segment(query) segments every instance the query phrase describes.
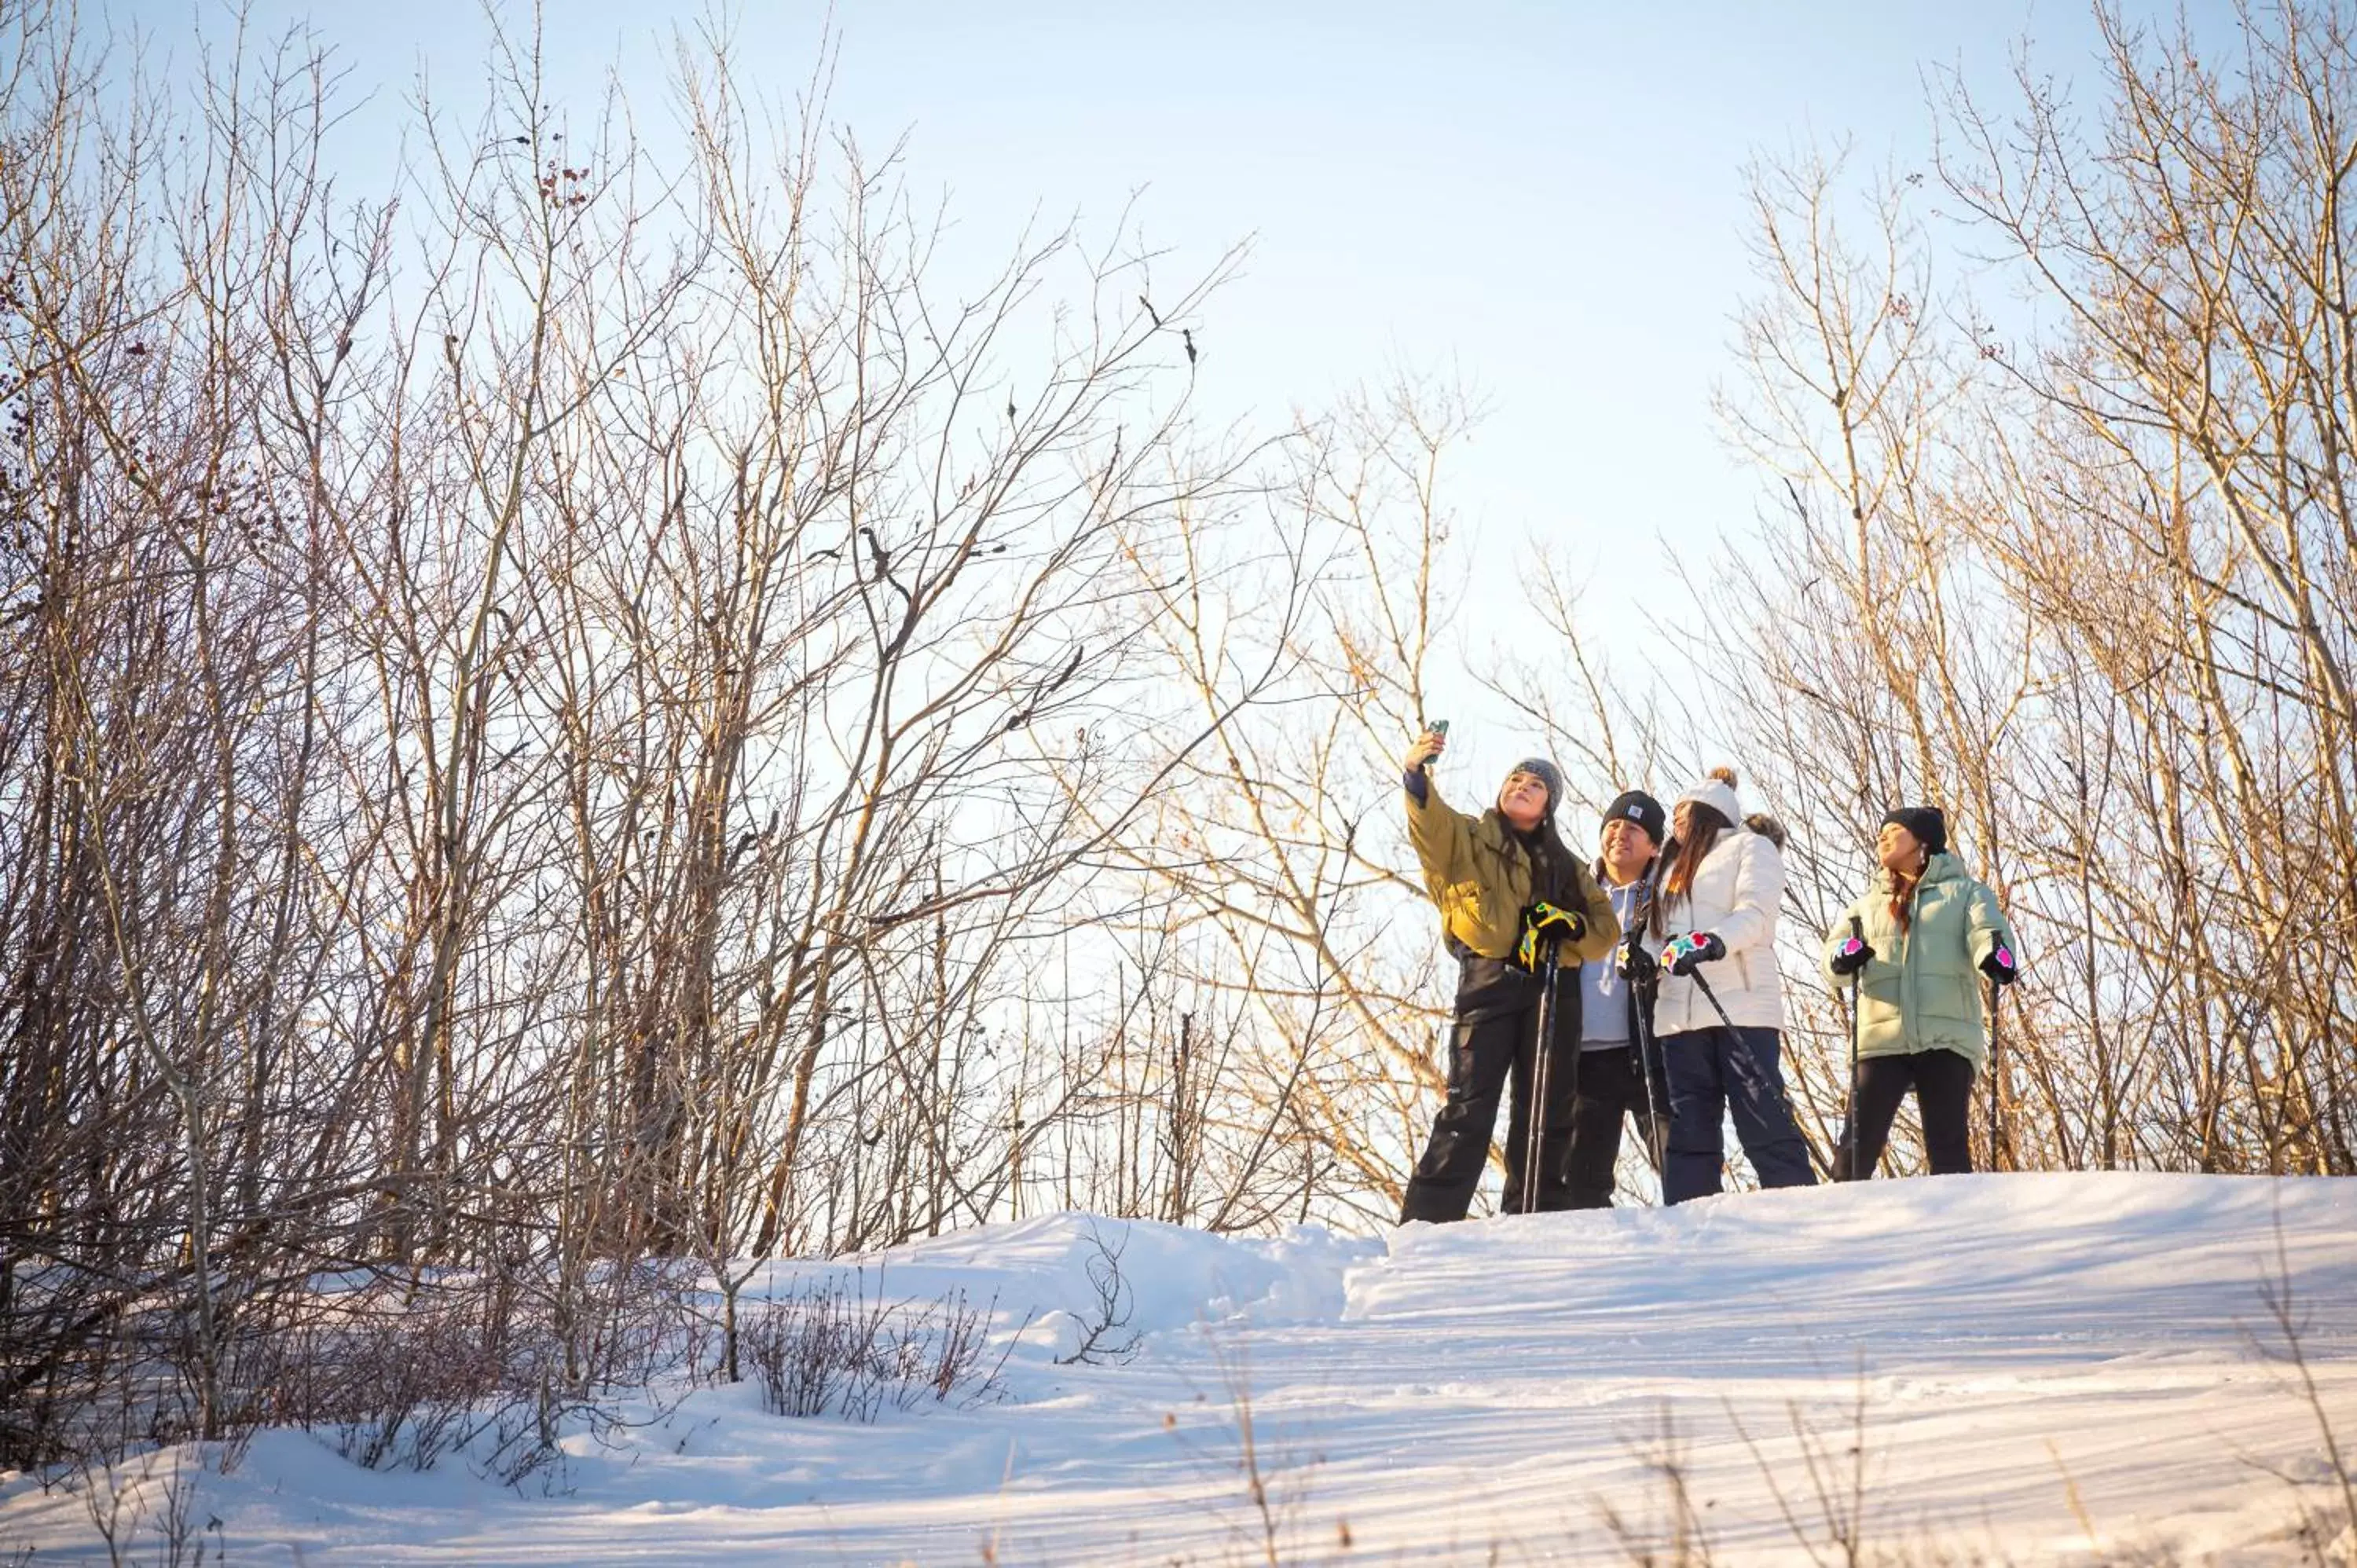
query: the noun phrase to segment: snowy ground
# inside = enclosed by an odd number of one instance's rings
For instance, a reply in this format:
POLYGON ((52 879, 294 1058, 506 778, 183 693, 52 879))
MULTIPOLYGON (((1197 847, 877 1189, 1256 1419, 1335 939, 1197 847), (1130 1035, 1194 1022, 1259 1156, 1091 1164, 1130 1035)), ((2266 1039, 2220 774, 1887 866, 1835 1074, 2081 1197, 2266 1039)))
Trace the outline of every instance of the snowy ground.
MULTIPOLYGON (((1261 1241, 1064 1216, 990 1228, 897 1251, 881 1258, 888 1294, 996 1296, 1003 1331, 1033 1319, 1006 1366, 1006 1400, 975 1407, 888 1411, 873 1424, 767 1415, 749 1386, 695 1391, 660 1421, 604 1443, 583 1437, 553 1497, 479 1480, 456 1461, 425 1475, 361 1471, 303 1433, 265 1433, 230 1475, 199 1474, 194 1515, 202 1541, 234 1564, 835 1563, 1610 1562, 1666 1561, 1680 1489, 1717 1563, 1838 1562, 1847 1519, 1867 1561, 2271 1563, 2317 1560, 2291 1531, 2342 1497, 2319 1423, 2262 1294, 2288 1269, 2307 1367, 2347 1461, 2357 1466, 2357 1183, 2081 1174, 1927 1179, 1721 1198, 1684 1208, 1531 1217, 1345 1240, 1310 1230, 1261 1241), (1143 1338, 1125 1363, 1058 1366, 1089 1305, 1092 1229, 1120 1245, 1143 1338)), ((81 1499, 0 1476, 0 1564, 106 1560, 81 1499)), ((145 1525, 126 1554, 156 1562, 162 1544, 145 1525)), ((779 1264, 780 1294, 825 1266, 779 1264)))

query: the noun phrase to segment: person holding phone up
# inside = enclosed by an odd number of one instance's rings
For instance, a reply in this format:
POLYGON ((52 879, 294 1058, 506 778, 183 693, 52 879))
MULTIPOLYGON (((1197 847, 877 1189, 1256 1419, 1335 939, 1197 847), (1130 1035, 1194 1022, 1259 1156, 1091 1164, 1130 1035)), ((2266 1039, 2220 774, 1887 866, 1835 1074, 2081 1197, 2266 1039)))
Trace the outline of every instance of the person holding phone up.
POLYGON ((1501 1097, 1512 1089, 1502 1211, 1563 1208, 1570 1203, 1566 1170, 1571 1131, 1572 1058, 1580 1046, 1578 965, 1609 954, 1620 932, 1611 902, 1556 832, 1555 814, 1563 794, 1563 777, 1552 762, 1536 756, 1514 764, 1489 808, 1472 816, 1446 804, 1430 775, 1430 764, 1447 749, 1446 724, 1428 726, 1405 753, 1403 781, 1409 834, 1427 894, 1439 911, 1444 942, 1458 963, 1446 1099, 1404 1195, 1401 1220, 1454 1221, 1465 1218, 1486 1165, 1501 1097), (1542 969, 1524 936, 1534 918, 1563 939, 1547 1040, 1537 1038, 1542 969), (1535 1151, 1529 1147, 1534 1076, 1545 1079, 1548 1104, 1536 1108, 1543 1130, 1535 1151), (1547 1054, 1547 1072, 1535 1074, 1542 1051, 1547 1054))

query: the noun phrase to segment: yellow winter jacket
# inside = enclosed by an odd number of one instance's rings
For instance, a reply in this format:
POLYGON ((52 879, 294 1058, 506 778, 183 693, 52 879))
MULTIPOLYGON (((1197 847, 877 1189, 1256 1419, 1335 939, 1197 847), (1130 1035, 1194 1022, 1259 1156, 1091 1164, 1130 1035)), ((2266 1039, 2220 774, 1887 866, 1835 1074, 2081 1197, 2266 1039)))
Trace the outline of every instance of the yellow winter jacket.
MULTIPOLYGON (((1512 830, 1494 808, 1474 818, 1448 807, 1429 779, 1424 803, 1405 790, 1410 840, 1420 864, 1427 894, 1440 911, 1445 936, 1480 958, 1512 960, 1521 935, 1523 912, 1533 900, 1533 867, 1529 856, 1513 842, 1512 830)), ((1577 876, 1577 908, 1585 919, 1586 932, 1561 956, 1564 969, 1607 957, 1621 932, 1609 898, 1585 866, 1576 861, 1568 869, 1577 876)))

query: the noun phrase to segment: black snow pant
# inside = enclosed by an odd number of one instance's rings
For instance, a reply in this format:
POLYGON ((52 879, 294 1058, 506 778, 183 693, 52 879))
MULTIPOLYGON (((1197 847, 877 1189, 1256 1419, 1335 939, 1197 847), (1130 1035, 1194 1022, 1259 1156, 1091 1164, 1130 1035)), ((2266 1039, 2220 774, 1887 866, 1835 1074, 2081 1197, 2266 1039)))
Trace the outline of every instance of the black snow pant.
MULTIPOLYGON (((1486 1165, 1500 1100, 1511 1081, 1512 1101, 1501 1213, 1523 1211, 1536 1018, 1536 1002, 1524 1010, 1476 1021, 1458 1021, 1452 1034, 1448 1094, 1404 1197, 1401 1219, 1447 1222, 1465 1219, 1486 1165)), ((1577 1053, 1576 1013, 1557 997, 1535 1208, 1561 1209, 1570 1202, 1564 1174, 1572 1133, 1573 1061, 1577 1053)))
POLYGON ((1609 1208, 1615 1188, 1624 1116, 1634 1116, 1649 1151, 1659 1145, 1653 1113, 1656 1105, 1667 1110, 1670 1096, 1655 1068, 1655 1082, 1650 1096, 1636 1045, 1584 1049, 1577 1056, 1577 1082, 1571 1110, 1571 1140, 1567 1167, 1568 1206, 1577 1208, 1609 1208))
POLYGON ((1674 1204, 1720 1192, 1724 1156, 1723 1119, 1731 1110, 1740 1144, 1763 1187, 1815 1186, 1805 1144, 1790 1107, 1780 1069, 1781 1039, 1778 1030, 1765 1027, 1727 1028, 1717 1026, 1658 1037, 1671 1092, 1672 1121, 1663 1185, 1665 1201, 1674 1204))
POLYGON ((1975 1070, 1970 1059, 1959 1052, 1939 1048, 1910 1054, 1861 1058, 1849 1116, 1857 1133, 1860 1173, 1849 1170, 1850 1127, 1846 1125, 1834 1164, 1834 1179, 1841 1182, 1869 1176, 1877 1169, 1899 1107, 1910 1087, 1915 1090, 1932 1175, 1971 1173, 1968 1115, 1975 1070))

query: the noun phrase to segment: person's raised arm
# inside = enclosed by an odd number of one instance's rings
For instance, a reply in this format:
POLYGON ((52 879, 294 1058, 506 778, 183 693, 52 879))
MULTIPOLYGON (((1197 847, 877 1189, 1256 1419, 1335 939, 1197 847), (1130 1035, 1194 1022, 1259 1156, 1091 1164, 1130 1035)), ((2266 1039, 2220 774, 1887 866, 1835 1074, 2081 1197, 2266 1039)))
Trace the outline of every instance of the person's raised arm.
POLYGON ((1429 797, 1429 768, 1431 762, 1445 751, 1447 741, 1445 725, 1436 725, 1424 730, 1410 746, 1404 757, 1404 789, 1418 808, 1426 804, 1429 797))
POLYGON ((1445 804, 1426 765, 1446 749, 1446 734, 1437 728, 1428 728, 1413 742, 1403 757, 1407 821, 1410 842, 1426 878, 1427 888, 1437 899, 1439 887, 1472 877, 1471 820, 1445 804))

